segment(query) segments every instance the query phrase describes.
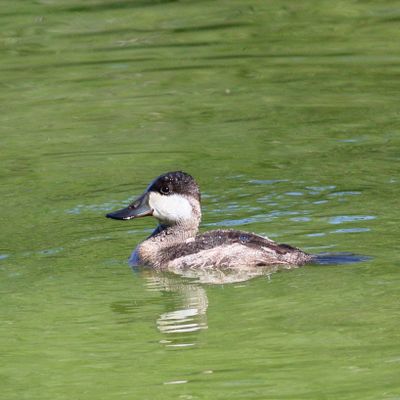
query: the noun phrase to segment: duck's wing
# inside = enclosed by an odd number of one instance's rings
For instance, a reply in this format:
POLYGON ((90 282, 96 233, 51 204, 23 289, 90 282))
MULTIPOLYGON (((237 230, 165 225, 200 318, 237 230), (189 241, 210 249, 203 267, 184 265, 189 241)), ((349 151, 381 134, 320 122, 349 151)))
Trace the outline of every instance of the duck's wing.
POLYGON ((175 263, 182 263, 190 266, 194 266, 199 264, 204 265, 225 266, 248 265, 261 266, 275 264, 299 264, 307 261, 301 259, 301 255, 308 256, 300 250, 294 247, 284 244, 279 244, 265 237, 252 233, 233 230, 215 230, 198 235, 194 238, 190 239, 183 243, 173 245, 164 250, 162 254, 162 264, 175 263))
POLYGON ((286 253, 297 249, 289 245, 277 243, 270 239, 254 233, 235 230, 216 230, 207 232, 196 237, 196 242, 200 242, 203 246, 204 249, 220 246, 238 244, 256 250, 254 249, 266 248, 279 254, 286 254, 286 253))

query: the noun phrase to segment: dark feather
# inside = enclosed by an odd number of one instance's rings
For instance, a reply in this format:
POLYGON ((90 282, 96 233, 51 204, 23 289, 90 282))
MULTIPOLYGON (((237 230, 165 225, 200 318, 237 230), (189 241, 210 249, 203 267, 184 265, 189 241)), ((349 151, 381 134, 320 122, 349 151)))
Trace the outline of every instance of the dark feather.
POLYGON ((225 245, 240 244, 248 248, 256 250, 260 249, 262 247, 266 247, 280 255, 299 251, 299 250, 291 246, 284 244, 279 244, 256 234, 242 231, 232 230, 216 230, 195 236, 193 241, 186 242, 172 245, 162 250, 161 255, 162 262, 165 263, 174 259, 198 253, 201 251, 211 249, 225 245))

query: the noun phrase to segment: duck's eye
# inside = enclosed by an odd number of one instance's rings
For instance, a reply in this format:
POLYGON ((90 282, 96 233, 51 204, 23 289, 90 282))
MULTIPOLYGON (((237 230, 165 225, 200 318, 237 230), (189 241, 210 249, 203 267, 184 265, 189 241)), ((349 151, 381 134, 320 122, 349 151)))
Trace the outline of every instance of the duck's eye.
POLYGON ((160 190, 161 193, 164 194, 168 194, 170 190, 169 186, 162 186, 160 190))

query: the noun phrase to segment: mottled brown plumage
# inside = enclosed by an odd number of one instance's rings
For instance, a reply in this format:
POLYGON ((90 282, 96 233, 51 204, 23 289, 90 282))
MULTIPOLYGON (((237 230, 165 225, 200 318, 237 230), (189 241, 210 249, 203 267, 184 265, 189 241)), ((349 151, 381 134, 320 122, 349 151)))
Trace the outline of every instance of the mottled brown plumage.
POLYGON ((230 230, 216 230, 197 235, 192 240, 188 240, 183 243, 179 243, 173 244, 160 250, 158 256, 162 265, 179 262, 190 264, 197 264, 200 259, 219 267, 230 267, 241 264, 246 265, 250 264, 260 266, 264 266, 272 263, 276 264, 289 263, 302 264, 308 260, 310 257, 298 249, 285 244, 279 244, 269 239, 256 234, 242 231, 230 230))
POLYGON ((278 265, 284 265, 288 268, 302 265, 314 258, 297 248, 284 244, 279 244, 265 237, 252 233, 234 230, 215 230, 198 235, 198 229, 201 218, 200 193, 198 186, 193 178, 188 174, 178 171, 162 175, 153 181, 142 196, 125 209, 107 215, 108 217, 118 219, 129 219, 147 215, 154 215, 160 223, 151 236, 138 245, 130 259, 131 265, 147 265, 155 268, 175 270, 185 268, 202 268, 206 267, 223 268, 260 267, 278 265))

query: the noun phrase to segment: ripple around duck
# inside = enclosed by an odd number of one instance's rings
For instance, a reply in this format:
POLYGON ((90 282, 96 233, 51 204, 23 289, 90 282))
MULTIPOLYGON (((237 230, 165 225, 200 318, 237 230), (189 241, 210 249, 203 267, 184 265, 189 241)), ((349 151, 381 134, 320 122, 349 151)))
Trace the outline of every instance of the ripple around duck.
POLYGON ((303 192, 293 191, 289 192, 285 192, 284 194, 288 196, 303 196, 304 194, 303 192))
POLYGON ((373 258, 368 256, 358 255, 346 252, 342 252, 338 253, 321 253, 316 255, 314 259, 314 263, 320 265, 327 265, 348 264, 362 262, 371 260, 373 258))
POLYGON ((312 192, 317 192, 318 194, 325 191, 330 191, 336 188, 336 186, 334 185, 327 185, 323 186, 308 186, 304 189, 306 189, 312 192))
POLYGON ((263 185, 271 185, 276 183, 287 182, 289 181, 286 179, 270 179, 268 180, 251 180, 248 182, 252 184, 263 185))
POLYGON ((284 216, 297 215, 302 214, 302 212, 296 211, 274 211, 264 214, 260 214, 239 219, 228 219, 210 223, 204 224, 203 226, 236 226, 245 225, 253 223, 262 222, 272 221, 274 219, 284 216))
POLYGON ((292 221, 295 222, 310 222, 311 220, 311 218, 309 217, 294 217, 289 219, 292 221))
POLYGON ((335 192, 328 194, 328 197, 336 197, 353 196, 360 195, 363 193, 360 191, 337 191, 339 192, 335 192))
POLYGON ((128 205, 129 201, 110 201, 105 203, 99 204, 89 204, 87 205, 79 204, 74 207, 70 209, 65 210, 66 213, 69 214, 77 215, 82 214, 88 212, 105 212, 110 210, 111 209, 119 207, 121 208, 128 205))
POLYGON ((329 232, 332 233, 356 233, 367 232, 371 230, 370 228, 348 228, 344 229, 339 229, 329 232))
POLYGON ((351 216, 345 215, 341 215, 343 216, 338 216, 330 218, 328 222, 331 224, 335 225, 336 224, 340 224, 350 222, 364 221, 377 219, 376 218, 376 216, 368 215, 355 215, 351 216))
POLYGON ((65 250, 64 249, 63 247, 58 247, 56 248, 44 249, 37 252, 37 254, 47 256, 51 256, 59 253, 65 250))

